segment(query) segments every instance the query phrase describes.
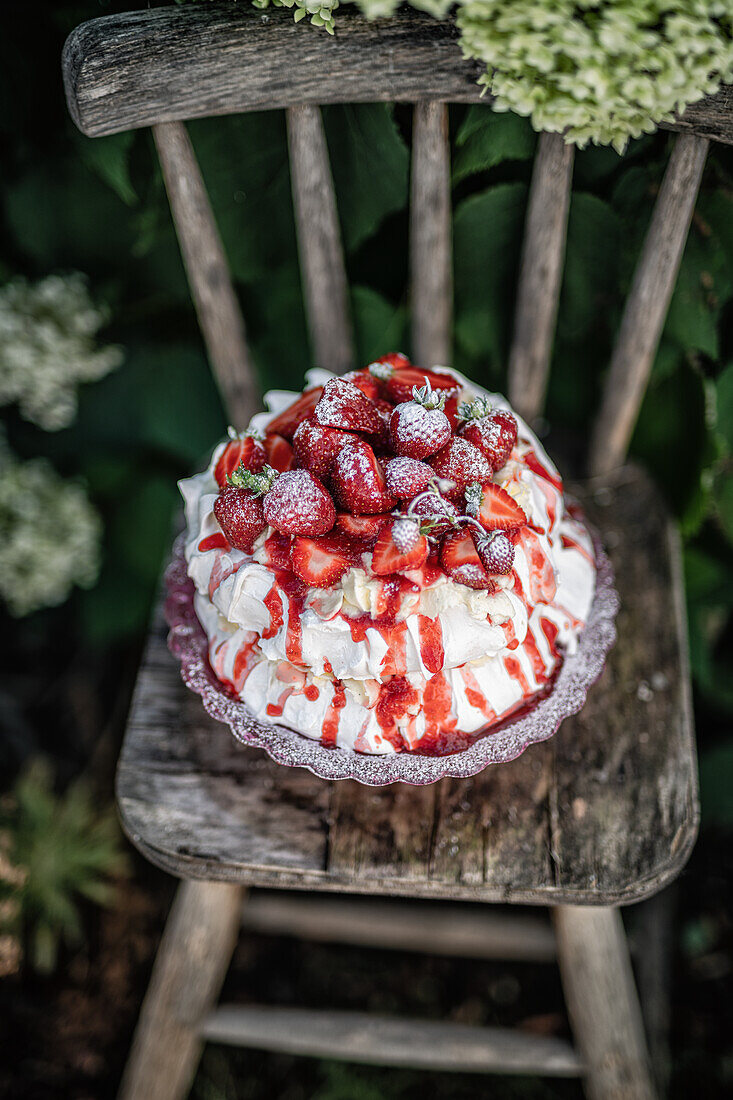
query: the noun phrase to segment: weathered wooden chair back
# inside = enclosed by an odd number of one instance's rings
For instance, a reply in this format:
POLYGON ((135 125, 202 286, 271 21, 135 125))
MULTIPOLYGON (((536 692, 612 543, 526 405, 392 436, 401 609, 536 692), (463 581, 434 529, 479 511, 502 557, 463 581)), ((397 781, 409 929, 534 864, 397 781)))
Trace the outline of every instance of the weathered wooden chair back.
MULTIPOLYGON (((152 126, 180 244, 209 356, 227 411, 235 424, 243 427, 258 403, 257 386, 242 318, 206 190, 183 119, 269 108, 286 108, 292 184, 300 262, 314 363, 339 374, 355 365, 347 283, 332 176, 319 106, 324 103, 391 100, 414 102, 410 212, 410 264, 413 358, 423 365, 450 364, 452 312, 451 199, 447 102, 480 102, 476 64, 461 59, 453 26, 411 13, 373 24, 354 14, 343 16, 335 39, 293 25, 290 14, 233 9, 160 9, 103 18, 82 25, 69 37, 64 54, 64 76, 70 111, 84 134, 98 136, 137 127, 152 126)), ((672 129, 687 130, 676 138, 627 299, 590 444, 588 467, 591 474, 607 473, 623 462, 638 414, 678 272, 709 144, 707 135, 733 141, 733 125, 719 98, 700 104, 672 129)), ((531 182, 508 373, 508 395, 515 408, 531 421, 543 410, 562 275, 574 153, 558 134, 540 134, 531 182)))

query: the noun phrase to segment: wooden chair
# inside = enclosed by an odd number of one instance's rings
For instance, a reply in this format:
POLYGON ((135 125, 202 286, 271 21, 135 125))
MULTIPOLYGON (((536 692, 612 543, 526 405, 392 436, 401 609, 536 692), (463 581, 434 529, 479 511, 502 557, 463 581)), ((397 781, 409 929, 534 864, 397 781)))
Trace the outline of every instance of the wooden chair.
MULTIPOLYGON (((693 846, 699 817, 678 541, 657 492, 639 470, 623 465, 680 263, 710 138, 733 141, 730 88, 690 109, 682 119, 627 301, 590 446, 584 499, 614 561, 622 600, 618 644, 586 707, 549 741, 468 781, 444 780, 432 787, 368 789, 277 766, 261 753, 239 746, 182 685, 158 611, 143 659, 118 772, 117 792, 124 829, 146 858, 182 879, 160 947, 121 1088, 124 1100, 185 1096, 205 1039, 285 1051, 436 1069, 582 1075, 591 1098, 637 1100, 655 1095, 619 905, 649 898, 677 875, 693 846), (293 1008, 214 1006, 243 920, 246 927, 452 954, 558 959, 576 1044, 504 1030, 293 1008), (533 916, 502 917, 491 908, 424 903, 427 898, 552 906, 554 930, 533 916), (277 894, 255 892, 242 910, 247 886, 277 888, 277 894), (375 896, 414 898, 419 902, 379 901, 375 896), (344 892, 371 896, 362 901, 337 897, 344 892)), ((453 27, 410 12, 372 25, 353 12, 340 16, 336 38, 293 25, 290 13, 205 5, 115 15, 85 23, 70 35, 63 57, 68 105, 79 128, 90 137, 152 125, 188 276, 214 373, 233 424, 244 425, 259 401, 244 328, 223 250, 183 119, 266 108, 286 109, 299 247, 314 363, 340 373, 353 364, 346 275, 319 103, 389 99, 414 103, 411 232, 412 353, 425 365, 451 361, 451 232, 447 101, 479 102, 476 65, 462 60, 453 27)), ((530 191, 509 373, 509 398, 531 420, 542 410, 558 301, 574 153, 558 136, 543 134, 539 142, 530 191)), ((663 939, 654 929, 640 961, 642 977, 663 939)))

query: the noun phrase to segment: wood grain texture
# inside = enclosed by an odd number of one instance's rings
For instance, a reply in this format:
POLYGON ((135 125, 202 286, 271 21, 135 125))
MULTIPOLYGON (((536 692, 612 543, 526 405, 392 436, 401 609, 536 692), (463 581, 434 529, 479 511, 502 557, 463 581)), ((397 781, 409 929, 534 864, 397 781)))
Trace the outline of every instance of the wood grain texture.
POLYGON ((412 354, 414 362, 428 368, 451 363, 453 286, 452 271, 452 223, 450 169, 450 151, 447 104, 438 102, 416 104, 413 115, 412 167, 410 211, 410 243, 412 354))
POLYGON ((190 1088, 202 1048, 201 1025, 216 1001, 237 940, 243 893, 240 887, 211 882, 185 882, 180 885, 157 953, 152 976, 143 1004, 117 1100, 184 1100, 190 1088))
POLYGON ((227 729, 205 716, 198 698, 185 689, 166 646, 163 623, 157 619, 142 666, 118 771, 117 792, 122 821, 129 836, 148 858, 176 875, 270 886, 298 886, 363 893, 540 904, 611 904, 632 902, 656 892, 680 871, 694 843, 698 818, 696 769, 677 540, 658 495, 640 472, 628 468, 610 484, 601 480, 589 485, 584 499, 614 562, 623 607, 618 618, 619 641, 580 715, 566 721, 552 740, 534 747, 513 763, 489 768, 471 780, 445 780, 430 787, 363 788, 349 782, 329 784, 302 770, 279 767, 259 752, 238 746, 227 729))
MULTIPOLYGON (((453 20, 440 21, 411 10, 372 23, 356 12, 339 9, 335 37, 311 26, 295 25, 289 10, 260 12, 239 4, 204 4, 124 13, 91 20, 76 28, 66 42, 62 61, 68 109, 81 131, 93 137, 168 121, 292 106, 293 102, 312 105, 341 102, 442 100, 489 104, 476 83, 482 66, 462 57, 453 20)), ((733 88, 727 87, 694 105, 671 128, 688 129, 714 139, 733 143, 733 88)))
POLYGON ((521 258, 513 337, 508 366, 509 398, 514 408, 530 423, 543 412, 562 279, 575 147, 566 145, 560 135, 544 133, 539 138, 532 177, 521 258))
POLYGON ((295 106, 286 112, 292 186, 299 255, 314 365, 340 375, 353 367, 353 339, 349 308, 348 289, 333 181, 320 109, 315 106, 295 106))
POLYGON ((709 145, 707 139, 683 133, 677 138, 666 170, 628 296, 605 384, 601 408, 592 433, 588 464, 591 475, 607 473, 623 463, 639 412, 681 263, 709 145))
POLYGON ((247 346, 243 319, 233 286, 223 247, 193 148, 183 122, 170 122, 154 126, 153 132, 173 218, 191 290, 214 376, 226 411, 234 427, 244 428, 259 405, 259 392, 252 363, 247 346))
POLYGON ((512 1029, 477 1027, 455 1023, 380 1016, 365 1013, 284 1008, 255 1005, 231 1005, 217 1008, 205 1022, 203 1032, 207 1039, 222 1043, 361 1063, 409 1067, 435 1071, 536 1074, 569 1077, 578 1076, 582 1070, 580 1059, 568 1042, 557 1038, 533 1035, 512 1029))
POLYGON ((559 906, 554 911, 559 963, 573 1033, 585 1065, 584 1084, 588 1100, 657 1100, 626 940, 620 913, 613 909, 559 906))

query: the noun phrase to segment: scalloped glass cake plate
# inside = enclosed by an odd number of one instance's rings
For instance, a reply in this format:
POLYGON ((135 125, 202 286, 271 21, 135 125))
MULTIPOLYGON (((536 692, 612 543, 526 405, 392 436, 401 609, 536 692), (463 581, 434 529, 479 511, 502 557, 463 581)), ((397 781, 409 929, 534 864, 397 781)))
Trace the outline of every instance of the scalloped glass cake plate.
POLYGON ((576 653, 564 659, 550 692, 516 717, 504 720, 493 732, 478 733, 469 748, 441 756, 410 752, 375 756, 337 747, 329 748, 288 728, 256 720, 242 703, 215 676, 208 661, 207 639, 193 608, 194 587, 187 574, 181 539, 177 540, 166 576, 165 614, 170 628, 168 643, 172 654, 180 660, 182 678, 189 688, 201 696, 204 707, 212 718, 228 724, 235 738, 246 745, 262 749, 276 762, 289 767, 304 767, 326 780, 352 779, 365 785, 378 786, 399 782, 425 786, 445 777, 468 778, 490 765, 512 761, 529 746, 552 737, 564 719, 581 710, 591 686, 599 678, 616 637, 615 618, 619 606, 611 563, 594 535, 597 564, 596 588, 591 610, 576 653))

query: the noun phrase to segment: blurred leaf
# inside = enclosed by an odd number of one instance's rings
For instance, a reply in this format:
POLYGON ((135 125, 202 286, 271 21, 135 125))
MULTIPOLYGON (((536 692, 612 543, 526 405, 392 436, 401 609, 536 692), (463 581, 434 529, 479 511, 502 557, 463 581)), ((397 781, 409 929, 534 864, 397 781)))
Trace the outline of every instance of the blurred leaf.
POLYGON ((558 331, 565 337, 575 339, 583 336, 592 324, 615 300, 618 276, 617 255, 622 229, 619 218, 610 205, 593 195, 584 193, 573 193, 569 213, 566 255, 558 318, 558 331))
POLYGON ((456 137, 456 150, 453 167, 454 184, 472 174, 489 169, 504 161, 530 159, 534 153, 536 137, 528 120, 510 112, 498 114, 483 105, 469 107, 456 137))
POLYGON ((358 364, 367 364, 387 352, 404 349, 407 345, 407 311, 403 306, 395 307, 370 287, 352 287, 351 298, 356 347, 356 360, 358 364))
POLYGON ((716 420, 716 429, 729 454, 733 454, 733 363, 727 366, 720 374, 715 384, 716 420))
POLYGON ((701 755, 700 764, 700 774, 702 821, 705 827, 716 826, 728 829, 733 828, 733 799, 730 794, 733 789, 733 743, 727 742, 708 750, 701 755))
POLYGON ((454 221, 454 266, 456 319, 455 338, 476 369, 488 362, 495 381, 503 369, 507 350, 518 267, 518 256, 525 213, 527 189, 525 185, 517 183, 503 183, 464 200, 458 207, 454 221))
POLYGON ((130 206, 137 202, 137 196, 130 177, 129 154, 137 132, 130 130, 120 133, 93 139, 78 135, 76 142, 82 159, 86 165, 108 184, 123 202, 130 206))
POLYGON ((373 234, 388 215, 404 207, 407 201, 409 168, 409 152, 394 120, 394 106, 378 103, 324 107, 323 116, 345 250, 353 252, 373 234))
POLYGON ((715 511, 720 524, 728 539, 733 543, 733 470, 725 469, 716 477, 714 485, 714 493, 715 511))
POLYGON ((173 510, 179 503, 180 499, 176 485, 172 480, 159 475, 140 481, 121 499, 109 525, 109 532, 121 560, 128 569, 140 578, 143 584, 154 585, 158 578, 163 555, 171 539, 173 510))

